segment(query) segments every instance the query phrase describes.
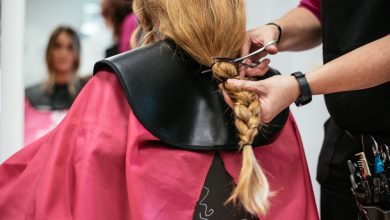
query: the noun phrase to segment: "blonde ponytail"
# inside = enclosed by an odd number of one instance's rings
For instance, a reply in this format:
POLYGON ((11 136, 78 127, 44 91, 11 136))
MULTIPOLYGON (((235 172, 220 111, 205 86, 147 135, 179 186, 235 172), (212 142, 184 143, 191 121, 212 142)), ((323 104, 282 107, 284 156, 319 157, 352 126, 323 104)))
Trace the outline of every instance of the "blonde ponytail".
MULTIPOLYGON (((138 16, 142 31, 141 38, 141 46, 167 38, 173 40, 176 44, 202 65, 212 66, 213 76, 223 82, 231 78, 238 78, 238 72, 237 67, 231 63, 222 62, 214 63, 213 57, 237 57, 245 39, 245 5, 243 0, 135 0, 133 9, 138 16)), ((234 191, 227 202, 240 203, 250 214, 265 214, 269 207, 269 200, 270 191, 266 176, 257 162, 251 145, 261 125, 260 114, 260 103, 256 94, 248 91, 242 91, 223 83, 225 89, 234 102, 235 123, 240 141, 239 149, 242 153, 242 166, 239 179, 234 191)))
MULTIPOLYGON (((260 103, 257 94, 252 92, 239 90, 235 87, 230 87, 225 82, 223 86, 231 98, 234 103, 235 123, 240 140, 239 146, 239 150, 242 151, 242 165, 237 185, 227 202, 240 203, 247 211, 253 214, 265 214, 269 207, 269 201, 268 201, 270 193, 268 181, 264 173, 259 165, 255 156, 251 145, 258 132, 261 125, 260 112, 260 103)), ((227 63, 217 63, 213 65, 213 73, 215 77, 223 81, 225 81, 230 78, 236 78, 238 74, 237 69, 233 64, 227 63)))

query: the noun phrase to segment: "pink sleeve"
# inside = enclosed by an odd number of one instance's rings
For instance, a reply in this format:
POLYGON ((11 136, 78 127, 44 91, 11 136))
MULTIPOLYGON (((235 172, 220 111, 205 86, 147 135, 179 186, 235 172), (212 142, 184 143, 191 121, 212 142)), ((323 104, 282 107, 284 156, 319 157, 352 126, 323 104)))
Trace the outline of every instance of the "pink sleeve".
POLYGON ((301 0, 299 6, 305 8, 311 12, 316 16, 319 21, 321 21, 320 3, 321 0, 301 0))
POLYGON ((119 46, 119 52, 121 53, 130 50, 130 39, 133 32, 136 28, 138 24, 137 21, 135 14, 129 14, 124 20, 121 26, 121 32, 119 46))

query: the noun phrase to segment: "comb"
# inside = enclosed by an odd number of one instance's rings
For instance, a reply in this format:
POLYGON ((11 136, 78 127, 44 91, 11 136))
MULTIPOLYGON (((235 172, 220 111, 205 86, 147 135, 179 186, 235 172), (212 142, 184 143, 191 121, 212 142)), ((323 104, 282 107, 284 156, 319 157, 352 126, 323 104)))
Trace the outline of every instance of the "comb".
POLYGON ((365 178, 368 176, 371 176, 371 174, 366 157, 364 153, 365 152, 361 152, 354 155, 358 157, 358 165, 361 171, 362 176, 365 178))

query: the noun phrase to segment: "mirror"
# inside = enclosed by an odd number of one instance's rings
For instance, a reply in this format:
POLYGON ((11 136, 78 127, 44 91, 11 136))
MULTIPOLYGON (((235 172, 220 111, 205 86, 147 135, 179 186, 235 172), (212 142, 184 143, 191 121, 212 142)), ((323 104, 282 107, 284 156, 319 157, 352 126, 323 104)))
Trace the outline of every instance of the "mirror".
POLYGON ((25 126, 24 133, 25 145, 42 136, 55 127, 64 117, 77 94, 92 74, 93 66, 95 62, 105 58, 105 51, 112 43, 112 30, 108 28, 101 14, 101 0, 70 0, 66 1, 52 0, 35 0, 26 2, 25 39, 25 56, 23 61, 25 93, 25 126), (67 77, 69 71, 73 72, 67 77))

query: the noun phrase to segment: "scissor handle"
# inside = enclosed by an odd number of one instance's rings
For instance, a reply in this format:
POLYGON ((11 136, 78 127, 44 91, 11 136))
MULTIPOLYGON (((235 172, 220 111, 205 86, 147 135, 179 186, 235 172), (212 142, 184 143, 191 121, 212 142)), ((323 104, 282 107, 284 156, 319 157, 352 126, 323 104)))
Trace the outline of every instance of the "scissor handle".
POLYGON ((278 42, 275 40, 276 41, 272 41, 265 45, 261 48, 245 56, 238 58, 233 61, 235 63, 239 63, 248 58, 262 52, 266 50, 269 46, 274 44, 278 42))

